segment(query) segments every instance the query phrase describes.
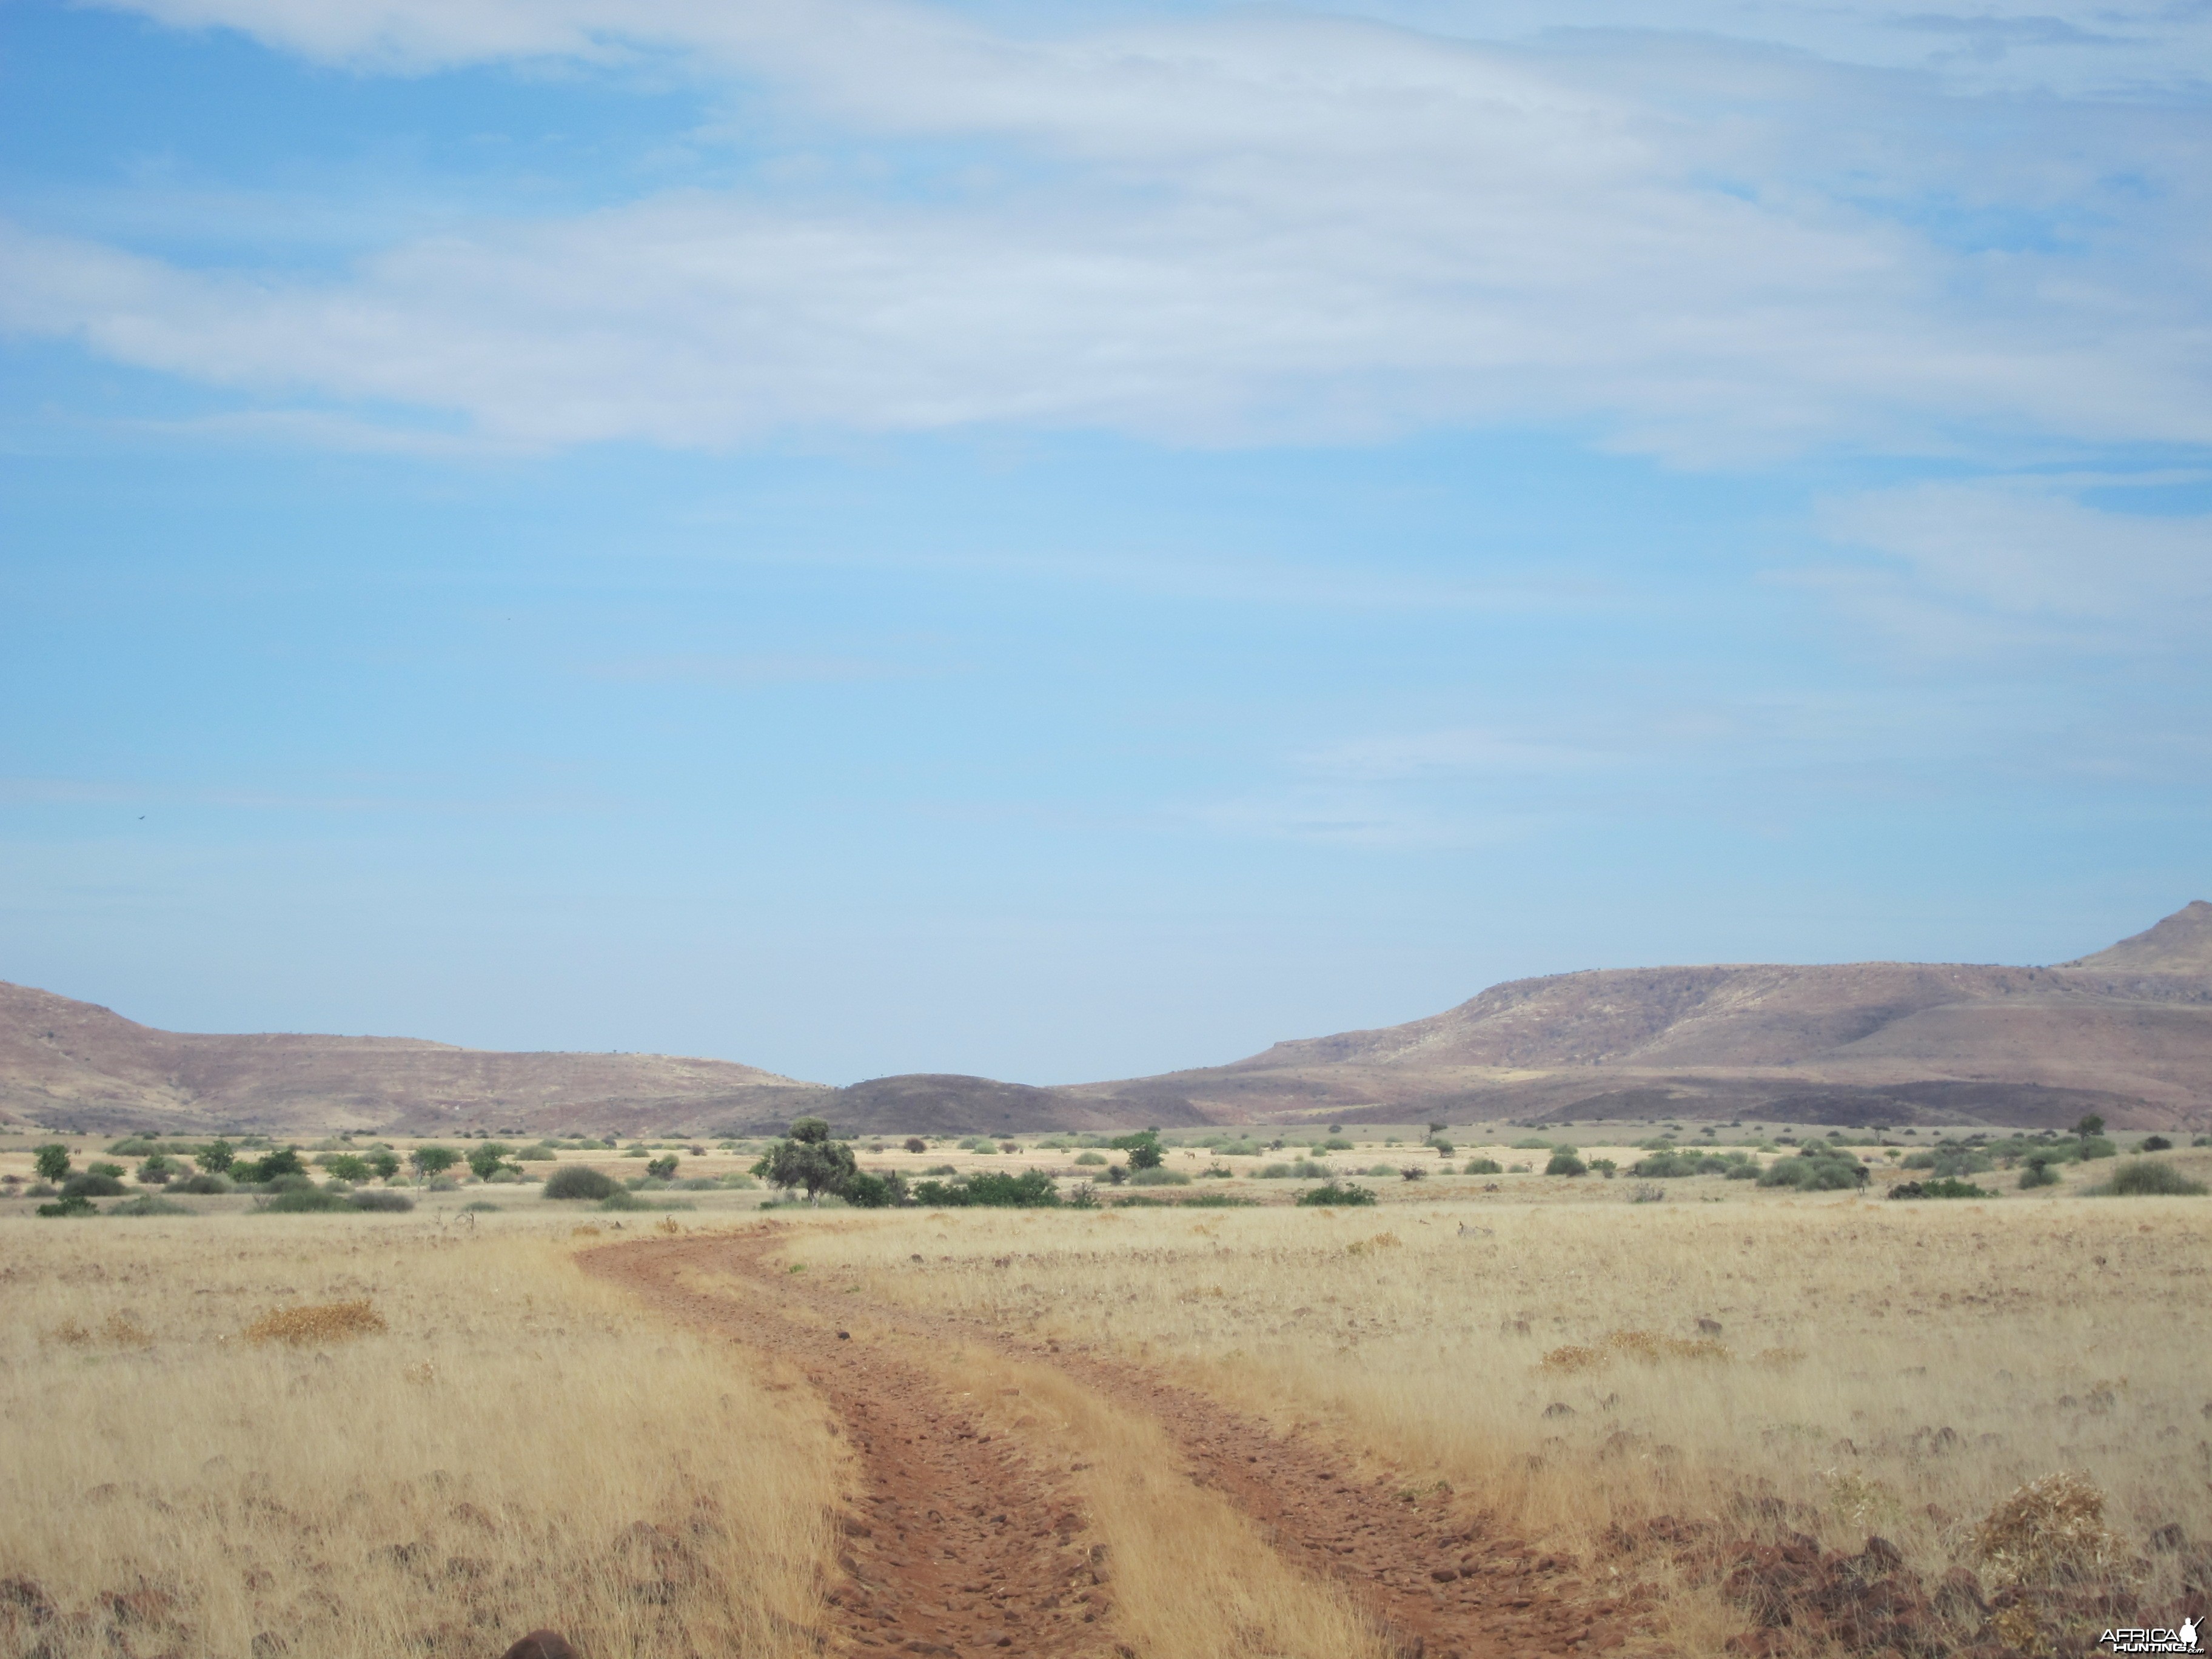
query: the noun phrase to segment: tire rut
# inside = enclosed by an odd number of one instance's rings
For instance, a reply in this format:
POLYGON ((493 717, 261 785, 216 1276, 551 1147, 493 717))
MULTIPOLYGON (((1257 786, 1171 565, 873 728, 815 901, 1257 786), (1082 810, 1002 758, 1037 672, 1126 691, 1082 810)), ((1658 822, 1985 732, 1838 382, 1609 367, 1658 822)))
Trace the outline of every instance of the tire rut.
MULTIPOLYGON (((861 1645, 906 1644, 916 1651, 974 1651, 994 1643, 1026 1656, 1116 1652, 1102 1621, 1107 1605, 1085 1558, 1057 1545, 1080 1519, 1046 1477, 950 1400, 939 1382, 890 1354, 778 1313, 780 1303, 827 1309, 829 1298, 763 1263, 793 1236, 772 1224, 744 1234, 599 1247, 580 1258, 590 1270, 624 1283, 670 1311, 799 1361, 848 1428, 880 1525, 841 1558, 858 1589, 834 1598, 841 1622, 861 1645), (684 1266, 733 1274, 759 1297, 757 1308, 675 1285, 684 1266), (975 1607, 994 1587, 994 1609, 1021 1607, 1021 1618, 996 1626, 975 1607)), ((1048 1363, 1119 1407, 1154 1418, 1175 1440, 1192 1478, 1260 1523, 1271 1548, 1303 1573, 1338 1582, 1363 1604, 1407 1659, 1498 1659, 1602 1652, 1619 1647, 1644 1626, 1643 1599, 1591 1597, 1578 1581, 1575 1559, 1540 1553, 1451 1511, 1446 1492, 1411 1490, 1401 1479, 1347 1475, 1356 1461, 1343 1449, 1279 1432, 1269 1424, 1133 1363, 1089 1351, 1010 1336, 983 1321, 870 1301, 867 1316, 904 1334, 986 1346, 1013 1358, 1048 1363)))

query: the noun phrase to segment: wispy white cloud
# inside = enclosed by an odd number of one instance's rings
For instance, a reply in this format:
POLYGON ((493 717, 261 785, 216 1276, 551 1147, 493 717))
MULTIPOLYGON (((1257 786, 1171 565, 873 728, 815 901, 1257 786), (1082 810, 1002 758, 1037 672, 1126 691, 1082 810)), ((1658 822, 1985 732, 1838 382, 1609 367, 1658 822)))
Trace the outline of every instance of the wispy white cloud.
POLYGON ((337 278, 188 269, 23 226, 0 240, 0 324, 258 397, 418 408, 456 416, 490 442, 547 447, 614 439, 714 447, 806 427, 897 431, 994 423, 1104 428, 1201 443, 1365 437, 1437 421, 1592 422, 1622 444, 1696 460, 1837 441, 1943 448, 1980 429, 2087 441, 2212 441, 2197 263, 2207 252, 2203 137, 2187 114, 2059 106, 1993 146, 1978 137, 1988 108, 1911 83, 1721 43, 1605 37, 1487 46, 1340 18, 1243 15, 1044 40, 994 34, 947 14, 902 5, 297 5, 291 0, 165 0, 146 9, 173 23, 222 23, 316 57, 431 64, 540 53, 590 57, 641 40, 768 80, 814 118, 854 133, 985 139, 1018 161, 994 184, 878 200, 695 190, 562 219, 477 221, 386 246, 337 278))
POLYGON ((1829 539, 1862 555, 1854 563, 1826 567, 1809 576, 1847 612, 1920 652, 1936 654, 2018 653, 2201 653, 2212 632, 2212 515, 2129 513, 2091 506, 2074 493, 2086 480, 2004 478, 1927 484, 1862 494, 1827 503, 1820 520, 1829 539))

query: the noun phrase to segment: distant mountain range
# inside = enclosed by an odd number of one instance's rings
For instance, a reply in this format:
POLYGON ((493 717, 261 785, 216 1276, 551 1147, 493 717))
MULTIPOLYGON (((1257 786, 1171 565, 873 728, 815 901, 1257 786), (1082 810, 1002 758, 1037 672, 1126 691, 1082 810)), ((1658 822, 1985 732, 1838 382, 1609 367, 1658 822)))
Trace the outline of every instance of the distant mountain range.
POLYGON ((1595 970, 1503 983, 1449 1011, 1398 1026, 1287 1042, 1240 1062, 1156 1077, 1047 1089, 949 1074, 892 1076, 835 1090, 731 1062, 655 1055, 481 1052, 407 1039, 165 1033, 43 991, 0 983, 0 1115, 54 1129, 318 1132, 343 1127, 404 1133, 761 1131, 810 1111, 852 1133, 1007 1132, 1252 1121, 1571 1121, 1717 1117, 1856 1125, 1973 1122, 2058 1127, 2094 1109, 2118 1128, 2212 1128, 2212 904, 2199 901, 2112 948, 2051 968, 1895 963, 1717 966, 1595 970))

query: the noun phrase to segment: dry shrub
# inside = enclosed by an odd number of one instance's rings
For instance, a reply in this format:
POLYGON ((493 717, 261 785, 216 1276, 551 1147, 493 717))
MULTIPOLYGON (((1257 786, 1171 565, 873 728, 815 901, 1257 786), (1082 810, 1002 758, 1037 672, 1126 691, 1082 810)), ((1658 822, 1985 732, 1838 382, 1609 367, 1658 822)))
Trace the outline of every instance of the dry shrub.
POLYGON ((1972 1534, 1972 1551, 1999 1582, 2028 1586, 2087 1579, 2107 1572, 2120 1557, 2121 1542, 2104 1524, 2106 1498, 2094 1483, 2079 1474, 2063 1472, 2027 1483, 1995 1505, 1972 1534))
POLYGON ((274 1310, 254 1322, 244 1333, 248 1340, 258 1343, 276 1340, 296 1346, 342 1341, 386 1330, 386 1322, 367 1298, 274 1310))
POLYGON ((1646 1330, 1629 1329, 1609 1332, 1604 1340, 1609 1349, 1650 1363, 1668 1358, 1702 1360, 1726 1360, 1732 1357, 1729 1349, 1711 1339, 1674 1339, 1646 1330))
POLYGON ((1547 1352, 1541 1362, 1543 1370, 1567 1373, 1598 1369, 1607 1364, 1610 1357, 1604 1349, 1577 1345, 1565 1345, 1547 1352))
POLYGON ((1402 1241, 1395 1232, 1386 1231, 1376 1234, 1367 1239, 1354 1242, 1346 1246, 1348 1253, 1354 1255, 1360 1255, 1383 1249, 1402 1246, 1402 1241))
POLYGON ((1799 1348, 1781 1346, 1762 1349, 1755 1357, 1755 1364, 1778 1369, 1785 1369, 1801 1363, 1807 1358, 1806 1351, 1799 1348))

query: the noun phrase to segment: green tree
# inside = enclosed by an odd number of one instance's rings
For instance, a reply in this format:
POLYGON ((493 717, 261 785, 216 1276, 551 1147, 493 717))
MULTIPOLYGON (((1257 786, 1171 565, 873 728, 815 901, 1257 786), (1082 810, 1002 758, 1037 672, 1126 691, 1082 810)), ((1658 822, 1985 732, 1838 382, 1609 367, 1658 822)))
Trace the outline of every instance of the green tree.
POLYGON ((444 1173, 459 1161, 459 1154, 450 1148, 434 1145, 416 1146, 409 1155, 408 1162, 417 1173, 418 1181, 423 1177, 434 1177, 444 1173))
POLYGON ((193 1155, 193 1160, 204 1173, 219 1175, 228 1172, 235 1163, 235 1149, 226 1140, 217 1139, 201 1147, 193 1155))
POLYGON ((675 1155, 670 1154, 651 1160, 647 1164, 646 1172, 648 1178, 667 1181, 675 1180, 681 1160, 675 1155))
POLYGON ((2105 1122, 2101 1115, 2093 1113, 2084 1115, 2075 1127, 2074 1133, 2080 1139, 2085 1141, 2099 1137, 2104 1133, 2105 1122))
POLYGON ((68 1147, 58 1143, 41 1146, 34 1149, 33 1156, 37 1172, 41 1180, 51 1182, 57 1182, 65 1178, 70 1171, 71 1163, 68 1147))
POLYGON ((240 1170, 240 1174, 249 1181, 264 1184, 286 1176, 304 1176, 307 1172, 295 1146, 268 1152, 252 1164, 240 1170))
POLYGON ((469 1151, 466 1160, 470 1169, 479 1181, 488 1181, 510 1156, 512 1149, 505 1144, 486 1140, 477 1145, 469 1151))
POLYGON ((340 1152, 330 1156, 325 1160, 324 1166, 331 1176, 336 1179, 356 1183, 369 1178, 371 1166, 365 1158, 351 1152, 340 1152))
POLYGON ((165 1185, 176 1172, 176 1167, 170 1159, 157 1152, 145 1159, 140 1165, 136 1177, 142 1184, 165 1185))
POLYGON ((811 1203, 818 1204, 823 1191, 837 1192, 857 1171, 851 1147, 831 1139, 829 1123, 817 1117, 803 1117, 793 1121, 787 1137, 776 1142, 750 1171, 785 1191, 804 1188, 811 1203))
POLYGON ((378 1178, 387 1181, 398 1174, 401 1165, 398 1156, 390 1148, 376 1148, 367 1153, 364 1160, 371 1172, 378 1178))

